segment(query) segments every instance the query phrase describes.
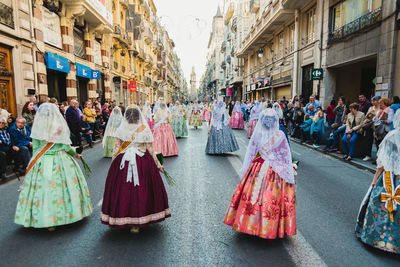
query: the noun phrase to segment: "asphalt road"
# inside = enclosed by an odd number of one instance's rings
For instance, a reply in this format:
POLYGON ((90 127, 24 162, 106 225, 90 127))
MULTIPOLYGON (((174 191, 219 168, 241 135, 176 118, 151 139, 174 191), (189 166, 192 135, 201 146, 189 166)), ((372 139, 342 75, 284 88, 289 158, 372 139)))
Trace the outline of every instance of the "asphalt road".
POLYGON ((94 175, 88 181, 94 211, 92 216, 75 224, 57 228, 55 232, 35 229, 25 229, 13 223, 19 183, 15 180, 0 186, 0 266, 203 266, 400 266, 400 257, 365 246, 356 239, 353 233, 359 206, 372 179, 371 173, 302 146, 292 143, 293 157, 301 162, 298 172, 296 190, 298 235, 280 240, 266 240, 235 232, 229 227, 223 224, 223 219, 233 193, 240 179, 238 174, 248 141, 244 131, 235 131, 241 149, 237 153, 221 156, 208 156, 204 153, 207 137, 207 131, 204 127, 198 130, 190 129, 190 138, 178 139, 180 153, 179 157, 167 158, 165 167, 178 183, 176 187, 166 186, 169 198, 172 217, 161 223, 144 228, 137 236, 124 229, 111 230, 100 223, 100 206, 107 172, 111 160, 102 158, 103 151, 101 145, 84 152, 85 158, 94 170, 94 175))

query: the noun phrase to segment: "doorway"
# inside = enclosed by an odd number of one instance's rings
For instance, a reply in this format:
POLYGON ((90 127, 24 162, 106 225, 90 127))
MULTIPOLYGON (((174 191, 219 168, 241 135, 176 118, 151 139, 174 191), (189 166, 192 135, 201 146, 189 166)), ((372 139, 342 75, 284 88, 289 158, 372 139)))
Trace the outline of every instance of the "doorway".
POLYGON ((89 79, 84 78, 80 77, 77 77, 77 95, 79 103, 81 103, 83 107, 84 105, 84 101, 85 103, 88 99, 88 92, 87 88, 89 80, 89 79))
POLYGON ((59 102, 60 103, 64 101, 67 101, 66 86, 66 75, 65 73, 49 69, 47 69, 47 77, 48 93, 48 97, 52 97, 56 98, 59 102))
POLYGON ((309 99, 309 98, 313 93, 313 82, 311 79, 311 73, 314 66, 313 64, 309 65, 308 65, 302 68, 302 87, 301 92, 300 99, 302 99, 307 103, 309 99))
POLYGON ((11 113, 15 116, 17 116, 16 104, 14 86, 12 60, 12 53, 10 49, 0 46, 0 108, 4 109, 11 113))

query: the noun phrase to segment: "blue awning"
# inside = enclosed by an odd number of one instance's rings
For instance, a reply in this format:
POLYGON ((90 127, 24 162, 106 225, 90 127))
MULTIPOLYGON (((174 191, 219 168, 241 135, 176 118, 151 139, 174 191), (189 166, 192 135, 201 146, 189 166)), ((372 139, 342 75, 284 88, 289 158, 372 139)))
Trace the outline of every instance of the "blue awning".
POLYGON ((91 79, 92 74, 91 71, 90 67, 83 65, 79 63, 76 63, 76 75, 79 77, 88 78, 86 79, 91 79))
POLYGON ((55 70, 62 72, 69 73, 70 71, 70 64, 68 60, 68 59, 52 53, 50 52, 46 52, 45 57, 46 64, 47 68, 55 70))
POLYGON ((98 70, 92 70, 91 73, 91 79, 100 79, 100 71, 98 70))

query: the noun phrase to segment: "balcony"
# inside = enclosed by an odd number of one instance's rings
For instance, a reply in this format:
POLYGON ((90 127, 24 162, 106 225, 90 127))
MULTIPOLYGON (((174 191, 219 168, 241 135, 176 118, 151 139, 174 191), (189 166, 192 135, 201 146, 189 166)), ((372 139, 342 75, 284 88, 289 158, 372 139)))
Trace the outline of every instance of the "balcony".
POLYGON ((226 64, 227 66, 225 59, 221 64, 221 68, 224 69, 226 69, 226 64))
POLYGON ((300 9, 304 7, 308 2, 311 2, 308 0, 282 0, 282 6, 286 9, 300 9))
POLYGON ((328 42, 331 43, 341 41, 346 38, 354 34, 365 31, 373 27, 382 21, 382 8, 379 8, 365 15, 360 17, 353 21, 336 30, 332 31, 329 35, 328 42))
POLYGON ((302 42, 301 42, 303 46, 305 46, 315 41, 315 33, 311 33, 307 35, 302 38, 302 42))
POLYGON ((152 43, 153 39, 153 34, 149 27, 146 27, 144 28, 143 37, 145 41, 148 45, 152 43))
POLYGON ((251 0, 250 3, 250 12, 252 13, 256 13, 260 8, 260 0, 251 0))
POLYGON ((242 43, 242 48, 237 54, 238 57, 245 57, 247 54, 260 48, 260 44, 264 43, 270 37, 283 25, 294 16, 294 10, 290 9, 285 9, 282 5, 282 0, 277 0, 274 5, 268 5, 262 13, 258 18, 256 24, 252 25, 251 30, 245 38, 242 43))

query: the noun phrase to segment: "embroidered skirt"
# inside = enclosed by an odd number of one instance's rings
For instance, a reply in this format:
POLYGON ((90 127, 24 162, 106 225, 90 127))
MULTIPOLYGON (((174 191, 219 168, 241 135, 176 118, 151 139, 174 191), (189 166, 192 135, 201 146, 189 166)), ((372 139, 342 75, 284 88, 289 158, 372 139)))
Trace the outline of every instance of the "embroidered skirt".
POLYGON ((193 127, 197 126, 198 127, 202 126, 202 119, 200 113, 196 113, 198 114, 193 114, 190 116, 189 125, 189 126, 193 126, 193 127))
POLYGON ((188 128, 186 122, 183 117, 175 117, 172 121, 172 128, 176 138, 183 137, 187 137, 188 135, 188 128))
POLYGON ((143 227, 149 224, 156 223, 162 221, 166 218, 171 216, 168 204, 168 197, 159 171, 150 153, 146 152, 142 157, 136 155, 136 161, 138 170, 139 182, 139 186, 134 186, 134 182, 126 182, 127 178, 128 164, 125 164, 125 168, 121 171, 120 166, 124 154, 118 155, 113 161, 109 170, 106 182, 101 215, 101 222, 113 228, 121 228, 137 226, 138 227, 143 227))
POLYGON ((235 231, 257 236, 267 239, 274 239, 297 234, 296 233, 295 190, 294 185, 288 183, 270 168, 267 173, 264 187, 257 188, 257 181, 259 172, 264 161, 261 159, 256 159, 250 166, 247 172, 242 179, 235 191, 225 218, 224 223, 232 227, 235 231), (255 196, 255 203, 252 201, 255 196))
POLYGON ((175 136, 175 135, 170 124, 166 123, 163 123, 157 127, 153 132, 154 138, 153 146, 156 153, 162 153, 165 157, 178 155, 179 151, 177 142, 175 136))
POLYGON ((104 157, 107 158, 111 158, 113 156, 113 152, 115 140, 115 137, 107 136, 105 141, 104 150, 104 157))
POLYGON ((232 130, 228 125, 223 125, 221 130, 217 130, 217 128, 213 126, 212 127, 209 134, 205 152, 207 153, 205 154, 222 154, 232 152, 239 150, 239 146, 232 130))
MULTIPOLYGON (((369 190, 361 206, 355 232, 357 237, 364 243, 381 250, 399 254, 400 252, 400 215, 399 206, 392 214, 392 222, 390 216, 390 215, 385 206, 385 203, 381 201, 381 195, 387 193, 384 184, 384 174, 382 174, 374 188, 369 190)), ((392 182, 393 184, 391 188, 394 190, 400 185, 400 179, 393 178, 392 182)))
POLYGON ((243 114, 240 112, 233 112, 231 117, 230 120, 229 124, 232 129, 244 129, 244 121, 243 114))

